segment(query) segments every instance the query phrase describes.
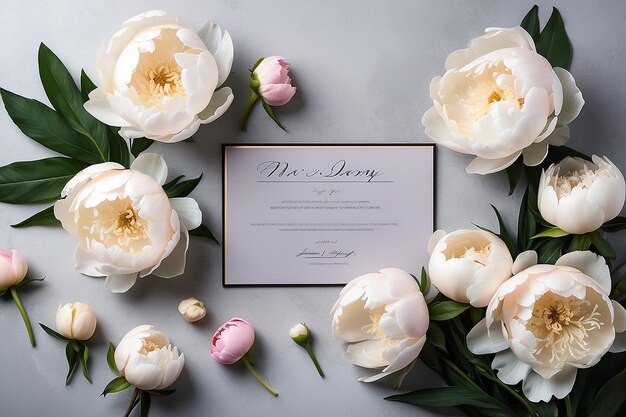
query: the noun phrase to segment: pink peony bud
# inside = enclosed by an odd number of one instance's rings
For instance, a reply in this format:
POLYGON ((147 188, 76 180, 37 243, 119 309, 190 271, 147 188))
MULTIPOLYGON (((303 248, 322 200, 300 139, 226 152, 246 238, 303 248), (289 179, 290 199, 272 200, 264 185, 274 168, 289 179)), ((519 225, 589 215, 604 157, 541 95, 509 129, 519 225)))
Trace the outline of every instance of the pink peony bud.
POLYGON ((0 291, 5 290, 22 282, 26 275, 28 270, 28 265, 24 256, 18 250, 6 251, 0 250, 0 291))
POLYGON ((258 88, 259 93, 265 102, 271 106, 281 106, 289 102, 296 92, 296 87, 291 86, 291 80, 289 76, 289 65, 282 56, 271 56, 263 59, 254 70, 253 76, 260 84, 258 88))
POLYGON ((238 318, 232 318, 218 329, 213 336, 211 342, 211 354, 216 361, 225 365, 232 364, 238 361, 247 353, 254 343, 255 337, 255 333, 253 327, 245 320, 238 318))

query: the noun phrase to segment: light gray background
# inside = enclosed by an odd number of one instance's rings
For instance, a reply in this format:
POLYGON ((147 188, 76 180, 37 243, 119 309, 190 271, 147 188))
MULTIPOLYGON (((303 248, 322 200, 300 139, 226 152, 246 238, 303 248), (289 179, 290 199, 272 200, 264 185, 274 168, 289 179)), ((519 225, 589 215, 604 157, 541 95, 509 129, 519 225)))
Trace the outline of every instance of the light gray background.
MULTIPOLYGON (((82 66, 93 76, 96 49, 126 19, 147 9, 164 8, 197 29, 205 19, 214 19, 231 32, 235 46, 233 72, 226 83, 235 90, 235 101, 227 114, 195 135, 197 143, 153 147, 164 154, 173 174, 205 175, 196 193, 208 224, 221 239, 221 180, 220 147, 223 142, 417 142, 427 140, 419 121, 429 104, 428 82, 443 71, 444 57, 490 26, 515 26, 534 3, 522 1, 465 1, 295 0, 151 1, 34 1, 0 0, 0 86, 45 101, 37 70, 37 47, 42 40, 77 74, 82 66), (292 103, 277 112, 290 133, 281 132, 257 107, 246 134, 237 132, 238 117, 248 95, 248 69, 259 56, 283 54, 293 66, 293 79, 299 90, 292 103)), ((221 288, 221 248, 206 241, 193 240, 186 275, 168 281, 156 278, 142 279, 128 294, 118 295, 104 291, 102 280, 80 276, 73 268, 73 238, 58 229, 13 230, 9 225, 33 213, 37 207, 1 205, 0 216, 0 247, 21 249, 29 258, 34 272, 47 275, 45 283, 22 289, 22 298, 34 322, 53 324, 58 303, 79 300, 89 303, 99 316, 99 329, 91 345, 93 386, 86 383, 78 374, 70 387, 63 387, 66 366, 62 344, 36 329, 38 348, 30 348, 18 312, 9 300, 1 299, 0 412, 3 416, 122 416, 131 392, 97 397, 112 376, 104 363, 107 341, 117 342, 134 324, 151 323, 166 331, 185 354, 188 361, 173 397, 154 400, 151 416, 321 416, 436 415, 407 405, 383 401, 392 391, 386 384, 361 384, 356 379, 367 372, 347 364, 341 357, 341 346, 331 339, 328 312, 338 293, 338 288, 221 288), (253 321, 259 338, 253 350, 262 373, 281 393, 277 399, 269 395, 239 366, 223 367, 209 357, 209 339, 217 326, 236 314, 253 321), (320 380, 304 352, 286 336, 292 323, 305 320, 317 335, 315 348, 328 377, 320 380), (180 300, 188 296, 203 298, 209 309, 208 317, 196 326, 185 323, 175 309, 180 300)), ((622 169, 626 168, 624 98, 626 3, 618 1, 562 0, 553 3, 562 11, 575 52, 572 72, 587 101, 580 117, 572 124, 572 146, 589 153, 607 154, 622 169)), ((471 226, 471 222, 491 227, 496 226, 488 202, 501 208, 509 223, 515 222, 520 195, 508 198, 506 175, 468 176, 463 171, 470 158, 439 148, 437 177, 437 225, 448 230, 471 226)), ((48 156, 52 153, 23 136, 4 112, 0 110, 0 164, 48 156)), ((437 376, 419 364, 405 385, 406 390, 437 384, 437 376)), ((552 2, 544 3, 540 15, 546 21, 552 2)))

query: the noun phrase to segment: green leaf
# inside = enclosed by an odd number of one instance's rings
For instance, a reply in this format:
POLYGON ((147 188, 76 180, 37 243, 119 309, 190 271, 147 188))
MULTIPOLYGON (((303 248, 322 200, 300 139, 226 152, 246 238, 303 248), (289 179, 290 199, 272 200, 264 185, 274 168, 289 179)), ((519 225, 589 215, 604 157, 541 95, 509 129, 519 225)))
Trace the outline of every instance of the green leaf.
POLYGON ((81 93, 82 98, 84 103, 89 100, 89 95, 93 90, 97 88, 97 87, 88 76, 83 68, 80 75, 81 93))
POLYGON ((105 396, 108 394, 115 393, 126 389, 130 387, 130 383, 122 376, 119 376, 108 383, 101 395, 105 396))
POLYGON ((445 336, 441 328, 434 323, 430 321, 426 335, 427 339, 427 342, 439 349, 446 351, 445 342, 445 336))
POLYGON ((198 185, 202 178, 202 173, 200 176, 194 179, 183 181, 178 183, 174 185, 170 188, 166 190, 167 195, 169 198, 180 197, 185 197, 189 195, 198 185))
POLYGON ((163 185, 163 189, 166 191, 167 191, 173 187, 175 185, 183 178, 186 177, 183 175, 179 175, 167 183, 163 185))
POLYGON ((102 162, 109 160, 109 143, 107 135, 107 127, 101 123, 85 110, 83 106, 84 102, 81 93, 67 69, 60 60, 43 42, 39 49, 38 57, 40 78, 48 99, 56 110, 67 119, 72 127, 91 142, 98 151, 102 162))
POLYGON ((87 344, 81 341, 80 346, 79 358, 81 365, 83 374, 89 383, 93 383, 92 382, 89 375, 87 364, 88 359, 89 355, 89 350, 87 344))
POLYGON ((536 45, 538 53, 545 57, 553 67, 561 67, 569 71, 572 57, 572 50, 570 42, 566 32, 563 20, 558 10, 553 7, 553 11, 546 25, 540 35, 536 45))
POLYGON ((611 299, 615 299, 616 300, 621 298, 626 292, 626 273, 625 273, 615 286, 611 294, 611 299))
POLYGON ((28 276, 18 284, 16 284, 17 287, 28 284, 34 282, 40 282, 45 280, 45 277, 41 278, 37 278, 29 277, 28 276))
POLYGON ((610 233, 614 233, 626 229, 626 218, 621 216, 619 216, 605 223, 604 224, 601 228, 604 231, 610 233))
POLYGON ((153 140, 144 138, 138 138, 133 140, 132 139, 131 147, 131 151, 132 155, 136 157, 141 153, 148 149, 154 142, 153 140))
POLYGON ((35 214, 19 223, 11 225, 11 227, 16 228, 20 228, 32 226, 60 226, 61 224, 59 220, 55 218, 54 211, 54 205, 36 213, 35 214))
POLYGON ((130 164, 130 154, 128 146, 125 140, 118 134, 119 128, 115 127, 107 127, 107 135, 109 143, 110 149, 110 161, 122 164, 125 168, 129 168, 130 164))
POLYGON ((26 98, 0 88, 0 94, 9 115, 18 128, 27 136, 44 146, 54 151, 89 164, 94 164, 106 161, 106 159, 92 141, 88 140, 71 127, 61 115, 37 100, 26 98))
POLYGON ((586 234, 582 234, 580 235, 574 235, 570 244, 567 250, 567 252, 588 250, 592 243, 590 237, 586 234))
POLYGON ((444 321, 449 320, 461 314, 472 306, 468 304, 464 304, 453 301, 441 301, 432 303, 428 306, 429 312, 430 320, 439 321, 444 321))
POLYGON ((522 168, 523 170, 523 164, 521 156, 510 166, 506 170, 509 182, 509 197, 513 194, 521 176, 522 168))
POLYGON ((67 338, 45 325, 41 323, 39 323, 42 328, 46 333, 55 338, 62 341, 69 341, 71 340, 67 338))
POLYGON ((611 244, 602 236, 602 231, 597 230, 586 235, 590 238, 592 244, 597 250, 599 254, 606 258, 611 259, 615 259, 616 255, 615 251, 611 244))
POLYGON ((151 397, 149 393, 145 391, 140 391, 139 395, 140 399, 140 417, 148 417, 151 401, 151 397))
POLYGON ((45 159, 33 161, 16 162, 0 168, 0 202, 16 204, 44 202, 59 199, 61 191, 67 182, 88 165, 82 162, 62 157, 53 157, 45 159))
POLYGON ((68 364, 68 372, 65 384, 68 385, 72 377, 76 367, 77 363, 77 353, 73 346, 73 341, 69 341, 66 346, 66 356, 68 364))
POLYGON ((499 225, 499 236, 505 243, 511 254, 514 259, 516 257, 517 251, 515 244, 508 231, 507 230, 502 217, 496 207, 492 204, 490 204, 494 211, 497 217, 499 225))
POLYGON ((279 120, 275 114, 272 107, 263 100, 262 101, 262 105, 266 112, 270 117, 280 128, 286 132, 287 131, 285 127, 281 124, 279 120))
POLYGON ((207 238, 213 241, 219 245, 219 242, 208 228, 208 227, 202 224, 197 228, 189 231, 189 236, 203 237, 207 238))
POLYGON ((624 395, 624 387, 626 384, 626 370, 624 370, 606 382, 594 399, 589 417, 615 417, 626 399, 624 395))
POLYGON ((553 238, 567 236, 569 235, 569 233, 564 231, 557 227, 552 227, 554 228, 547 229, 531 237, 531 239, 542 238, 546 237, 553 238))
POLYGON ((164 389, 162 390, 148 390, 144 391, 146 392, 153 396, 160 397, 166 397, 171 395, 175 393, 177 391, 174 389, 164 389))
POLYGON ((529 188, 527 188, 520 205, 520 210, 518 220, 518 226, 517 243, 518 251, 521 252, 530 249, 532 244, 531 237, 536 233, 536 222, 528 206, 529 204, 529 188))
POLYGON ((418 284, 423 295, 425 296, 430 292, 431 286, 431 281, 424 267, 422 267, 421 270, 420 278, 418 282, 418 284))
POLYGON ((116 375, 121 376, 120 372, 117 368, 115 361, 115 346, 111 343, 109 343, 109 346, 107 354, 107 363, 111 371, 116 375))
POLYGON ((534 5, 524 18, 522 21, 520 26, 528 32, 536 43, 538 41, 540 33, 540 26, 538 12, 538 6, 534 5))
POLYGON ((488 417, 509 417, 517 415, 503 403, 488 395, 482 392, 464 387, 444 387, 438 388, 424 389, 405 394, 397 395, 385 398, 386 400, 403 402, 422 407, 431 407, 435 408, 446 407, 470 406, 475 407, 482 411, 481 416, 488 417))
POLYGON ((545 241, 537 248, 538 258, 538 263, 543 264, 554 264, 558 259, 564 252, 563 247, 566 243, 566 239, 563 237, 559 238, 553 238, 545 241))

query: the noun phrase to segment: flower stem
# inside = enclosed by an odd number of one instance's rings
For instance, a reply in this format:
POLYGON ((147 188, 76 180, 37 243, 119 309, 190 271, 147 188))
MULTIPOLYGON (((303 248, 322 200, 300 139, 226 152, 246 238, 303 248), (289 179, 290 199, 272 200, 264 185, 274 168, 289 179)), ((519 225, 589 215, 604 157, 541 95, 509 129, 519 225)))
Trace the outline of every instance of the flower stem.
POLYGON ((270 393, 276 397, 278 396, 278 392, 271 387, 268 383, 263 380, 253 367, 248 356, 248 354, 246 354, 242 359, 243 362, 245 366, 250 372, 270 393))
POLYGON ((508 392, 520 402, 527 410, 531 416, 538 416, 537 412, 531 404, 515 390, 495 376, 492 376, 486 373, 479 371, 482 375, 491 380, 497 384, 508 392))
POLYGON ((139 388, 135 388, 132 395, 130 403, 123 417, 129 417, 132 411, 137 405, 139 402, 138 396, 139 392, 139 388))
POLYGON ((304 347, 307 352, 308 353, 320 376, 320 377, 324 378, 325 376, 323 370, 322 370, 320 365, 313 352, 312 347, 309 342, 305 347, 304 347))
POLYGON ((566 412, 566 416, 569 417, 574 417, 574 415, 570 397, 568 394, 565 398, 566 412))
POLYGON ((243 132, 247 131, 247 125, 250 113, 252 109, 258 100, 260 96, 253 92, 244 108, 243 112, 240 119, 239 129, 243 132))
POLYGON ((11 295, 22 317, 27 330, 30 342, 33 347, 37 346, 36 345, 31 325, 27 314, 17 294, 16 287, 12 286, 10 290, 11 295))

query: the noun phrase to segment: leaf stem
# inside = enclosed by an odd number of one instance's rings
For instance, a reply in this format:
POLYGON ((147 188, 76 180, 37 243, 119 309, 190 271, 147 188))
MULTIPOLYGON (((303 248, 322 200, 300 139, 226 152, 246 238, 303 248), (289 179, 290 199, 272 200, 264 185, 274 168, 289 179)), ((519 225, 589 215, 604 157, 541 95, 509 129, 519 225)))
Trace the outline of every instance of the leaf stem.
POLYGON ((245 106, 242 114, 240 120, 239 129, 243 132, 247 131, 247 125, 251 110, 259 99, 259 96, 253 92, 245 106))
POLYGON ((570 397, 571 396, 567 395, 564 400, 565 401, 566 409, 566 416, 569 417, 574 417, 574 415, 570 397))
POLYGON ((263 386, 265 388, 274 396, 276 397, 278 396, 278 392, 271 387, 268 383, 263 380, 253 367, 248 354, 247 354, 241 359, 245 366, 250 372, 263 386))
POLYGON ((22 317, 27 330, 31 346, 35 347, 36 345, 31 325, 27 314, 18 296, 15 286, 10 287, 10 292, 14 302, 16 305, 22 317))
POLYGON ((308 353, 320 376, 320 377, 324 378, 325 376, 323 371, 314 353, 313 352, 312 347, 310 343, 307 343, 305 347, 304 347, 307 352, 308 353))
POLYGON ((528 401, 523 398, 520 394, 508 385, 503 382, 496 377, 489 374, 480 370, 478 370, 482 375, 494 382, 511 394, 514 397, 525 407, 531 416, 538 416, 537 412, 528 401))
POLYGON ((130 403, 123 417, 129 417, 132 411, 136 406, 139 402, 138 395, 140 390, 137 388, 135 388, 132 395, 130 403))

